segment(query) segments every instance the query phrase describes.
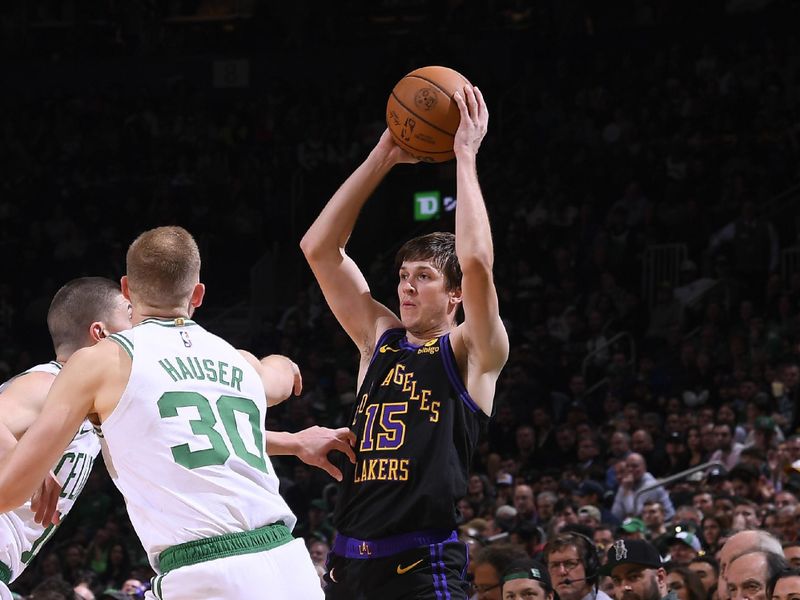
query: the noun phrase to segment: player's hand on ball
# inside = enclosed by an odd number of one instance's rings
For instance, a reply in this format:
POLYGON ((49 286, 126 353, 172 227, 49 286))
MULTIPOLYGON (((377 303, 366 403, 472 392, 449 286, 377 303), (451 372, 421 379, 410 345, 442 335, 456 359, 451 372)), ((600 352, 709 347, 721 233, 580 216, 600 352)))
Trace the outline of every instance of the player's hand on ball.
POLYGON ((376 147, 379 150, 385 154, 392 164, 413 164, 420 161, 397 145, 388 128, 383 133, 376 147))
POLYGON ((453 97, 457 104, 461 115, 460 123, 454 139, 454 151, 457 157, 461 154, 476 154, 487 131, 489 114, 482 94, 476 86, 464 86, 463 90, 458 90, 454 93, 453 97))

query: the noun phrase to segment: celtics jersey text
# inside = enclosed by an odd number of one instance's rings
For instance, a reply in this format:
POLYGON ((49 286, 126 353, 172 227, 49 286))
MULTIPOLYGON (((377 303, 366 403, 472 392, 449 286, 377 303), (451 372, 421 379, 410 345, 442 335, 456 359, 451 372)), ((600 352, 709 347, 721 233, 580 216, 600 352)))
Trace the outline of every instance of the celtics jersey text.
MULTIPOLYGON (((8 567, 11 572, 10 580, 16 579, 49 538, 55 533, 56 525, 44 526, 36 523, 28 501, 21 507, 0 515, 0 561, 8 567)), ((85 420, 57 463, 52 469, 62 487, 57 506, 62 522, 71 509, 88 478, 95 459, 100 451, 100 444, 91 423, 85 420)), ((59 363, 52 361, 30 368, 19 376, 34 372, 45 372, 56 376, 62 367, 59 363)), ((8 382, 0 387, 0 394, 6 386, 8 382)))
POLYGON ((427 529, 454 529, 456 522, 456 503, 466 492, 467 476, 480 431, 487 418, 470 397, 463 383, 450 345, 449 334, 417 347, 408 342, 403 329, 391 329, 381 336, 359 392, 350 427, 357 437, 355 466, 346 460, 341 466, 344 474, 335 509, 335 526, 344 535, 361 539, 375 539, 406 532, 427 529))
POLYGON ((158 554, 170 546, 213 536, 252 530, 281 520, 292 529, 296 520, 278 492, 278 481, 265 450, 266 398, 261 377, 239 352, 229 344, 188 319, 148 319, 127 331, 109 336, 131 355, 132 363, 128 384, 114 411, 101 425, 104 455, 112 478, 125 498, 130 519, 156 571, 158 554))

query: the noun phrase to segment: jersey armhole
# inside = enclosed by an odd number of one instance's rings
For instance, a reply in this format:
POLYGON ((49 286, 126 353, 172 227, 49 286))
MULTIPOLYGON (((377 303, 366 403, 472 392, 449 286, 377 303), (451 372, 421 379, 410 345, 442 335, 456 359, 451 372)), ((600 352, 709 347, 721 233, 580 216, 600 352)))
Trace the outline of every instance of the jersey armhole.
POLYGON ((381 347, 393 336, 405 332, 405 330, 401 328, 392 328, 385 331, 380 337, 377 341, 374 347, 371 359, 369 364, 371 366, 379 352, 381 347))
POLYGON ((478 405, 474 401, 469 394, 463 381, 457 365, 450 341, 450 334, 448 333, 440 338, 441 342, 442 352, 441 352, 443 364, 449 380, 455 389, 460 399, 472 413, 479 413, 485 415, 478 405))
POLYGON ((133 342, 126 337, 119 333, 115 333, 108 336, 108 339, 115 342, 125 350, 132 360, 134 347, 133 342))

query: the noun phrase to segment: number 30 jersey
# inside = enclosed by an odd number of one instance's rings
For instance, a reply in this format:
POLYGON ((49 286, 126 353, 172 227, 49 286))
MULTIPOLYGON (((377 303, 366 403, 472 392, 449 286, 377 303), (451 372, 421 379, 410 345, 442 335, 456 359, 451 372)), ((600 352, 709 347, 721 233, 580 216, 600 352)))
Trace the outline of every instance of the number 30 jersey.
POLYGON ((341 465, 344 477, 339 491, 334 518, 337 529, 345 535, 360 539, 375 539, 424 529, 453 530, 456 524, 456 503, 466 492, 468 472, 481 429, 489 419, 470 397, 461 378, 447 334, 418 347, 408 343, 403 329, 391 329, 381 336, 359 392, 350 426, 357 436, 355 465, 345 460, 341 465))
POLYGON ((131 355, 132 363, 128 384, 112 414, 102 423, 103 448, 109 473, 126 500, 128 514, 155 570, 159 572, 157 555, 170 546, 199 539, 255 529, 282 520, 291 530, 297 521, 278 492, 279 483, 265 450, 266 398, 261 377, 234 347, 188 319, 146 319, 130 330, 109 336, 131 355))

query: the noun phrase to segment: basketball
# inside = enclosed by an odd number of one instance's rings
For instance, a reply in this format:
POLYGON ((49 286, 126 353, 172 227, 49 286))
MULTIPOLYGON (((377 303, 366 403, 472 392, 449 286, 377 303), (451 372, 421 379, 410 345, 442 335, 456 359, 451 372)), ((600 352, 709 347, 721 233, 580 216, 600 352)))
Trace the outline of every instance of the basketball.
POLYGON ((434 163, 443 162, 454 158, 453 147, 454 136, 460 122, 460 113, 457 105, 453 98, 453 93, 470 84, 466 78, 454 70, 443 66, 427 66, 415 70, 407 74, 394 86, 387 103, 386 117, 387 125, 396 143, 413 156, 421 161, 434 163))

